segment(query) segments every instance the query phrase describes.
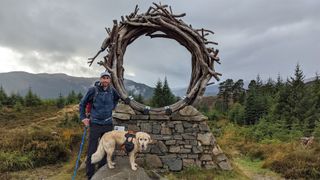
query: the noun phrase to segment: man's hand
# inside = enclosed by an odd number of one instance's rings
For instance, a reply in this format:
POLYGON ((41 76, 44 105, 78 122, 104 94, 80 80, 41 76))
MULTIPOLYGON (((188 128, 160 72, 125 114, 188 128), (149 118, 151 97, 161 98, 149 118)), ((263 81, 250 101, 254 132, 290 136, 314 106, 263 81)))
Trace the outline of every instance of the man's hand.
POLYGON ((90 119, 86 118, 82 120, 82 121, 87 128, 89 125, 90 119))

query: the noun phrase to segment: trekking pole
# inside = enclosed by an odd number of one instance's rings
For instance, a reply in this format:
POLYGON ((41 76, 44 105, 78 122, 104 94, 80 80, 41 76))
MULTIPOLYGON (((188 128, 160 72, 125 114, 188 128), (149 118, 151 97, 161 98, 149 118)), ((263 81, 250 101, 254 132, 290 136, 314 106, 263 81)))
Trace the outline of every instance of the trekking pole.
POLYGON ((82 141, 80 145, 80 148, 76 162, 76 167, 75 165, 74 172, 72 178, 72 180, 75 180, 76 175, 77 171, 80 158, 82 152, 83 146, 85 139, 87 129, 87 125, 86 127, 85 125, 84 130, 82 137, 82 141))

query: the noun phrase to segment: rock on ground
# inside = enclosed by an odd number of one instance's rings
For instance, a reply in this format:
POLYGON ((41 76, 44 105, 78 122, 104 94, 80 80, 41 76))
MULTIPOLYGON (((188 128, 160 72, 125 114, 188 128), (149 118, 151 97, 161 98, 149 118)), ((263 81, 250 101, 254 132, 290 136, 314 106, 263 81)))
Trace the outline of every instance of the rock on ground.
POLYGON ((153 177, 149 177, 145 170, 141 167, 140 167, 135 171, 132 170, 130 166, 128 157, 116 157, 115 161, 116 163, 115 168, 113 169, 109 169, 106 165, 100 168, 95 174, 92 178, 92 180, 144 180, 163 179, 158 177, 157 178, 153 177))

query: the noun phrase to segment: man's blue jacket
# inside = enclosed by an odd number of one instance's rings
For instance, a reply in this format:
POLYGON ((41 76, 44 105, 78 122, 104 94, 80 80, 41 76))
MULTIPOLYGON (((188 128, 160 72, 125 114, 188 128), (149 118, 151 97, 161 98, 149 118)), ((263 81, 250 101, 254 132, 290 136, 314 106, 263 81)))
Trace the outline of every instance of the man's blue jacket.
POLYGON ((110 84, 106 90, 105 90, 99 85, 101 84, 96 82, 94 86, 89 88, 85 96, 81 99, 79 107, 80 115, 80 120, 82 120, 87 117, 86 116, 85 114, 86 106, 90 101, 92 104, 90 113, 90 117, 91 123, 99 124, 104 125, 108 125, 112 124, 112 110, 115 109, 120 97, 116 90, 115 90, 110 84))

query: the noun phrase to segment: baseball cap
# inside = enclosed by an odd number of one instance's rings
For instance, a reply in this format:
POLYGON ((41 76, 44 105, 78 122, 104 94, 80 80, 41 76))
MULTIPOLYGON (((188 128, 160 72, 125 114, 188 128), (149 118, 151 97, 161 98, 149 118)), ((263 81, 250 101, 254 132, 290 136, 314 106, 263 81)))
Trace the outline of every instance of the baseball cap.
POLYGON ((106 72, 102 72, 100 75, 100 78, 104 76, 108 76, 111 77, 110 73, 108 71, 104 71, 106 72))

